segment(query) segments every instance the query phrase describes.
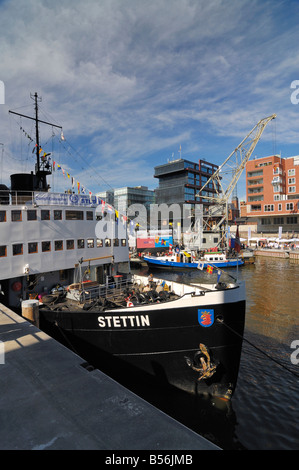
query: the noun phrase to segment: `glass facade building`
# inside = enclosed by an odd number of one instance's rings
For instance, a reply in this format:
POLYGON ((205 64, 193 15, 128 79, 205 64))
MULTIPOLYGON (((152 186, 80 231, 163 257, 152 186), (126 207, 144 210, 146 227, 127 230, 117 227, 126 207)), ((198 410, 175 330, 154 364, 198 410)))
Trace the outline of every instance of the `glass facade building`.
POLYGON ((149 189, 145 186, 138 186, 134 187, 127 187, 119 188, 114 190, 114 205, 115 209, 125 214, 128 207, 134 204, 141 204, 146 207, 147 212, 149 213, 150 205, 154 203, 154 191, 149 189))
MULTIPOLYGON (((190 204, 193 210, 196 204, 209 204, 202 197, 197 196, 198 192, 216 170, 218 166, 201 159, 196 163, 183 159, 178 159, 156 167, 154 177, 159 179, 159 186, 155 191, 155 200, 156 204, 160 204, 164 203, 169 204, 178 204, 182 206, 184 204, 190 204)), ((204 195, 210 195, 214 194, 214 190, 212 184, 207 190, 204 195)))

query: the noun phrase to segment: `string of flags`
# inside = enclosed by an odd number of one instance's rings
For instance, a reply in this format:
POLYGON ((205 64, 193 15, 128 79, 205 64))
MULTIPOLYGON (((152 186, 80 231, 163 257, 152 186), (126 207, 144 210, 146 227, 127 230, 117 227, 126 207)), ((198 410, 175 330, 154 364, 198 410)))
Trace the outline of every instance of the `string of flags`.
MULTIPOLYGON (((206 270, 208 274, 212 274, 214 270, 214 266, 210 265, 207 265, 206 270)), ((204 261, 199 261, 197 268, 201 270, 203 270, 205 265, 204 261)), ((217 282, 219 282, 222 272, 220 269, 217 269, 217 282)))
POLYGON ((24 130, 22 126, 20 126, 20 129, 30 141, 31 142, 33 142, 34 141, 28 133, 24 130))
MULTIPOLYGON (((75 180, 75 178, 68 173, 62 166, 55 161, 53 161, 53 169, 54 171, 58 170, 61 171, 65 179, 66 177, 70 180, 73 190, 77 185, 78 194, 89 194, 90 197, 94 194, 85 188, 80 182, 75 180)), ((121 220, 123 224, 128 223, 128 218, 126 215, 119 213, 119 211, 102 199, 100 201, 102 214, 106 211, 109 214, 115 214, 116 221, 121 220)), ((130 232, 133 233, 135 229, 139 224, 133 221, 130 221, 130 232)))
MULTIPOLYGON (((60 170, 65 178, 66 177, 70 180, 72 188, 73 189, 77 187, 78 194, 82 194, 84 195, 88 193, 90 197, 94 195, 92 192, 87 190, 84 186, 66 171, 60 164, 53 160, 53 171, 60 170)), ((121 214, 112 206, 101 199, 102 213, 106 211, 110 214, 114 214, 117 221, 121 218, 123 223, 124 224, 128 222, 128 216, 121 214)), ((39 150, 39 154, 42 160, 47 163, 51 164, 51 158, 50 153, 46 153, 40 145, 39 150)), ((130 234, 134 233, 136 227, 140 227, 139 223, 133 222, 135 221, 130 221, 130 234)), ((34 142, 30 135, 20 125, 20 129, 30 141, 30 142, 34 142)), ((64 142, 65 138, 62 130, 61 133, 60 139, 64 142)), ((32 151, 32 154, 36 152, 37 144, 35 144, 32 151)))

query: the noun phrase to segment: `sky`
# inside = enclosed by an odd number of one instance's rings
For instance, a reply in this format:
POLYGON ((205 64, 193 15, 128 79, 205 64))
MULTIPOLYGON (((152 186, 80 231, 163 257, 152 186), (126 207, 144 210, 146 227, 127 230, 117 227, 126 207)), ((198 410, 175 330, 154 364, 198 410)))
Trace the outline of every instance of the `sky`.
MULTIPOLYGON (((33 121, 10 114, 9 110, 30 116, 34 116, 34 102, 29 95, 37 92, 42 100, 39 104, 40 119, 62 126, 65 140, 61 140, 60 129, 40 124, 41 147, 77 181, 89 191, 95 193, 117 187, 145 185, 154 190, 159 185, 154 175, 154 167, 180 157, 196 162, 201 159, 220 165, 260 120, 275 113, 278 117, 269 123, 250 158, 279 154, 283 157, 299 155, 299 100, 293 99, 299 77, 299 1, 292 0, 127 0, 0 0, 0 83, 4 88, 4 99, 0 105, 0 182, 9 185, 9 174, 33 171, 35 162, 33 151, 35 134, 33 121)), ((54 192, 70 188, 70 180, 64 178, 60 170, 48 179, 54 192)), ((245 176, 244 171, 238 184, 238 199, 245 200, 245 176)))

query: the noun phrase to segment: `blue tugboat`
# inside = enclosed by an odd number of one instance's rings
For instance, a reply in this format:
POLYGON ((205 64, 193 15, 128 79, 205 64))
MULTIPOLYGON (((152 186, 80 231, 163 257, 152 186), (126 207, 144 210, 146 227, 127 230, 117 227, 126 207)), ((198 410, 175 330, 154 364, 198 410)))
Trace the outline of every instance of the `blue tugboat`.
POLYGON ((202 257, 197 257, 194 252, 181 251, 177 248, 177 252, 169 252, 168 254, 161 256, 145 256, 144 261, 152 268, 175 269, 207 269, 211 266, 214 268, 224 268, 240 266, 244 264, 243 258, 227 258, 225 253, 220 253, 212 252, 204 254, 202 257))

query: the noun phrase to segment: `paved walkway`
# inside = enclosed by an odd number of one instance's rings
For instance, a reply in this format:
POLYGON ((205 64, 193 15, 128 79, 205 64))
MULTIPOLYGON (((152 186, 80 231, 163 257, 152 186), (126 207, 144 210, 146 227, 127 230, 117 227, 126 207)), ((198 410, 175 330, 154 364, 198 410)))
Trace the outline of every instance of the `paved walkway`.
POLYGON ((218 448, 208 441, 174 420, 125 388, 98 370, 89 371, 82 367, 83 359, 78 356, 13 312, 0 304, 0 449, 26 450, 30 449, 83 450, 95 449, 110 450, 214 450, 218 448))

